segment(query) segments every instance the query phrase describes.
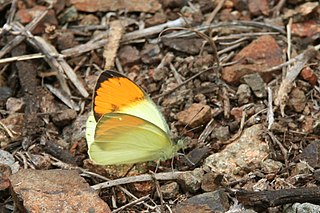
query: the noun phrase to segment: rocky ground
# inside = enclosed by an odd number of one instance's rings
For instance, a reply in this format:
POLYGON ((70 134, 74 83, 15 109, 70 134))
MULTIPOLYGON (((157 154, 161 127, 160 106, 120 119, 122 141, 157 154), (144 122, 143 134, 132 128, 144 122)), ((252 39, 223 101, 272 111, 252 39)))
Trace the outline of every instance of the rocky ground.
POLYGON ((25 0, 2 0, 0 7, 0 212, 200 212, 320 212, 320 159, 320 89, 319 85, 320 67, 320 10, 319 1, 287 0, 206 0, 200 1, 172 0, 141 0, 123 1, 101 0, 65 0, 47 1, 25 0), (99 75, 104 69, 115 70, 129 77, 148 93, 161 110, 172 131, 172 138, 183 138, 188 142, 183 154, 161 163, 156 172, 157 162, 148 162, 134 165, 100 166, 94 164, 88 159, 85 135, 86 121, 91 110, 92 93, 99 75))

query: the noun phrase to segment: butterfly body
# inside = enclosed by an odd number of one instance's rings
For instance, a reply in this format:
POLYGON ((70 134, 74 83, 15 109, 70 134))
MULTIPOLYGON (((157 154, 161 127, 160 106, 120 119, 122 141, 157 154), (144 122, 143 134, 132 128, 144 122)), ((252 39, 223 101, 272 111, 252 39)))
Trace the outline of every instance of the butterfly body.
POLYGON ((155 104, 139 86, 126 77, 118 73, 111 71, 104 71, 98 79, 93 99, 93 111, 88 118, 86 126, 86 137, 88 145, 88 152, 91 160, 98 164, 104 165, 137 163, 141 162, 157 160, 165 160, 173 157, 178 150, 183 146, 180 142, 176 144, 170 138, 170 132, 165 120, 155 104))

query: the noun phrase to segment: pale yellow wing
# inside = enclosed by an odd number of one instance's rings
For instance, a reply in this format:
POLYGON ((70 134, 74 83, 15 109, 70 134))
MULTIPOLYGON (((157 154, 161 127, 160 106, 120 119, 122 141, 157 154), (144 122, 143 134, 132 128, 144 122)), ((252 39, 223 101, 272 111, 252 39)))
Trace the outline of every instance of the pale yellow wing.
MULTIPOLYGON (((86 134, 88 142, 90 159, 94 161, 97 164, 105 165, 120 164, 127 164, 157 160, 165 160, 173 157, 177 150, 177 146, 173 144, 167 134, 162 129, 148 121, 132 115, 120 113, 110 113, 103 115, 96 125, 95 129, 94 140, 92 137, 92 132, 86 134)), ((88 121, 87 124, 91 124, 93 122, 88 121)))
POLYGON ((89 114, 89 116, 86 123, 86 127, 85 134, 88 147, 90 147, 94 141, 95 132, 96 124, 97 124, 95 120, 93 112, 91 111, 89 114))

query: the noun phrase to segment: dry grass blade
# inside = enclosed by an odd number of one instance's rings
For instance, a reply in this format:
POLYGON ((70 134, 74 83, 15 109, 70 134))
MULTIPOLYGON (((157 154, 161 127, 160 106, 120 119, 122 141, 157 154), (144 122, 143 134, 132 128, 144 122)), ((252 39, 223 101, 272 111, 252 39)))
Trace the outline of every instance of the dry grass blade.
POLYGON ((49 90, 52 93, 57 97, 70 108, 75 110, 78 111, 80 109, 79 106, 76 105, 67 94, 63 94, 63 92, 52 86, 48 84, 45 84, 45 85, 49 90))
POLYGON ((165 29, 166 28, 175 27, 179 27, 184 26, 188 24, 188 20, 184 18, 180 18, 175 20, 166 22, 166 23, 154 26, 140 30, 132 32, 125 34, 122 40, 122 42, 130 41, 135 39, 144 38, 148 36, 153 35, 159 33, 165 29))
POLYGON ((113 69, 114 65, 114 62, 116 55, 118 49, 124 32, 124 24, 119 20, 115 20, 110 23, 110 31, 107 44, 104 47, 103 57, 105 60, 105 64, 104 68, 107 69, 113 69))
POLYGON ((151 195, 148 195, 144 196, 140 198, 128 203, 129 204, 123 205, 123 206, 112 211, 113 213, 120 212, 124 210, 129 207, 144 201, 148 199, 150 196, 151 195))
POLYGON ((297 56, 294 58, 296 62, 288 71, 285 78, 282 82, 281 84, 275 100, 275 105, 280 107, 281 115, 283 116, 285 115, 284 110, 288 98, 288 94, 289 94, 291 90, 293 85, 292 83, 296 78, 299 74, 302 69, 309 60, 314 57, 317 52, 318 51, 316 50, 320 48, 320 44, 318 46, 310 48, 305 51, 301 54, 297 56))
POLYGON ((217 14, 222 8, 226 0, 221 0, 212 12, 208 17, 206 21, 203 23, 206 25, 210 24, 213 20, 217 14))
POLYGON ((270 87, 267 88, 268 94, 268 109, 267 114, 268 126, 268 130, 270 130, 274 121, 274 116, 272 104, 272 91, 270 87))
POLYGON ((37 54, 31 54, 19 56, 12 57, 8 58, 0 59, 0 64, 5 63, 13 62, 17 61, 21 61, 35 59, 43 58, 45 57, 44 55, 40 53, 35 53, 37 54))

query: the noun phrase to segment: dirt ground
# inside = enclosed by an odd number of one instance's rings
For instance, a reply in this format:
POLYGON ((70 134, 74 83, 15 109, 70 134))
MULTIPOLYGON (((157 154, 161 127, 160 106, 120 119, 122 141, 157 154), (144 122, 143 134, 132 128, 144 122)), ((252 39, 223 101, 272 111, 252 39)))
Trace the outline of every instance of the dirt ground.
POLYGON ((231 212, 320 212, 320 80, 320 10, 319 1, 289 0, 149 0, 116 1, 108 0, 57 0, 53 1, 21 0, 3 0, 0 4, 0 206, 0 212, 231 212), (98 77, 105 70, 114 70, 126 76, 142 88, 159 107, 169 126, 173 143, 183 138, 186 145, 174 158, 159 163, 155 161, 133 164, 103 166, 97 165, 89 159, 87 142, 85 135, 87 120, 92 110, 92 101, 98 77))

